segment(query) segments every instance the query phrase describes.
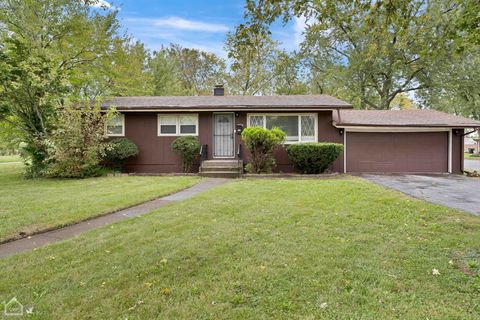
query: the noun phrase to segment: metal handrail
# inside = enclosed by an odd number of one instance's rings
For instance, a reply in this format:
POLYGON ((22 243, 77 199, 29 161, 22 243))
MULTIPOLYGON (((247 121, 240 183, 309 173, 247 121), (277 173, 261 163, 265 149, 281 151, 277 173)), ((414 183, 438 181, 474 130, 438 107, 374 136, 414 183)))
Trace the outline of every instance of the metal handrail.
POLYGON ((206 144, 202 145, 201 145, 199 154, 200 154, 201 161, 203 161, 207 160, 208 154, 208 145, 206 144))
POLYGON ((238 146, 237 155, 238 159, 242 159, 242 144, 239 144, 238 146))
MULTIPOLYGON (((240 163, 242 160, 242 145, 241 142, 238 146, 237 153, 237 160, 238 166, 240 169, 240 163)), ((240 178, 243 174, 243 165, 242 167, 239 171, 239 176, 240 178)))

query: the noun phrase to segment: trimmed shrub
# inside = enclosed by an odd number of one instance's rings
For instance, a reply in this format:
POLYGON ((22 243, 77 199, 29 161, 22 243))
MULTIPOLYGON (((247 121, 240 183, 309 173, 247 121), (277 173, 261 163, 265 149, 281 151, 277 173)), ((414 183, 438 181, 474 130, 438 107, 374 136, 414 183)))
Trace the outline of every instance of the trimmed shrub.
POLYGON ((334 143, 302 143, 298 144, 292 144, 287 149, 289 159, 293 162, 296 169, 302 173, 311 174, 316 174, 325 172, 340 155, 343 151, 343 145, 334 143))
POLYGON ((129 139, 125 138, 117 138, 110 141, 107 146, 105 152, 105 161, 109 164, 114 168, 118 170, 122 170, 126 162, 129 158, 137 156, 139 152, 138 148, 134 142, 129 139))
POLYGON ((275 160, 273 156, 273 151, 285 141, 285 133, 281 130, 277 128, 274 128, 270 130, 260 127, 251 127, 243 130, 242 134, 242 138, 250 154, 251 168, 251 173, 269 173, 276 164, 275 160))
POLYGON ((200 144, 197 138, 193 136, 183 136, 174 140, 171 145, 173 150, 181 156, 182 160, 182 168, 184 173, 189 172, 194 161, 197 155, 199 154, 200 144))

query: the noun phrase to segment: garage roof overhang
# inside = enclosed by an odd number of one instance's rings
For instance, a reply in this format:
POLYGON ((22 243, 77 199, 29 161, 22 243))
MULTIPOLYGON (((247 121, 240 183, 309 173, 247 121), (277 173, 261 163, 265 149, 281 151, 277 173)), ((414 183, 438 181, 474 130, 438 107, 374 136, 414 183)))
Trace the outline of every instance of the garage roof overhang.
POLYGON ((480 122, 460 116, 454 115, 432 110, 384 110, 380 111, 376 110, 338 110, 333 117, 333 125, 338 128, 350 131, 379 132, 405 132, 438 131, 447 131, 457 128, 457 129, 470 128, 476 129, 480 128, 480 122))
POLYGON ((432 127, 410 126, 357 126, 333 125, 337 128, 349 131, 350 132, 430 132, 449 131, 453 128, 457 128, 459 127, 454 127, 436 126, 432 127))

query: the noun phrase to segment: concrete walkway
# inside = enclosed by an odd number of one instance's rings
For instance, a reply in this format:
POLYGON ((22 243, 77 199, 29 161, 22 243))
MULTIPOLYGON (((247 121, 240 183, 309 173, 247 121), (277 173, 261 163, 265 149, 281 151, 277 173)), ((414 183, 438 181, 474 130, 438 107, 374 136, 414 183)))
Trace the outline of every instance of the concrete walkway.
POLYGON ((59 241, 71 238, 84 232, 130 218, 143 215, 157 209, 165 206, 173 202, 181 201, 192 197, 202 192, 210 189, 216 186, 226 183, 230 179, 220 179, 208 178, 189 188, 167 196, 109 214, 62 228, 38 234, 25 238, 5 243, 0 245, 0 257, 4 257, 31 250, 59 241))

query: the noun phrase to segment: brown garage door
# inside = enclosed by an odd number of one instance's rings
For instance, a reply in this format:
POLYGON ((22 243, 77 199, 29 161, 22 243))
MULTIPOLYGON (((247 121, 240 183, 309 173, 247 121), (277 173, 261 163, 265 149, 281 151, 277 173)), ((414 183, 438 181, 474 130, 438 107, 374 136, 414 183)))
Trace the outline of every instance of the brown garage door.
POLYGON ((408 173, 444 173, 448 171, 448 132, 423 132, 391 133, 351 132, 347 132, 347 159, 346 168, 347 172, 408 173))

